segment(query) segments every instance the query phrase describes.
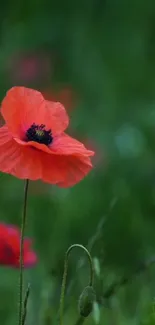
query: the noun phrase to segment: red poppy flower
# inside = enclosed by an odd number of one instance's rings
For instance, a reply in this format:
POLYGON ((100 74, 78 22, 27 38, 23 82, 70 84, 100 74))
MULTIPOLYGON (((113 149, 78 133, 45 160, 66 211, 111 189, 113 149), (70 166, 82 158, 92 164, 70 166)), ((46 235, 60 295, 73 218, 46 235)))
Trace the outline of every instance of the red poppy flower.
POLYGON ((63 106, 57 102, 50 102, 44 99, 41 93, 37 91, 23 87, 14 87, 8 91, 1 105, 1 112, 6 124, 0 128, 0 171, 11 174, 21 179, 26 179, 35 180, 39 179, 52 184, 56 184, 61 187, 68 187, 73 185, 80 181, 91 170, 92 165, 89 157, 95 153, 87 150, 84 145, 68 135, 63 131, 67 128, 69 121, 67 114, 63 106))
MULTIPOLYGON (((8 266, 16 268, 20 267, 19 266, 20 246, 20 232, 17 227, 16 227, 12 225, 7 225, 3 223, 0 223, 0 265, 8 266)), ((31 267, 35 265, 37 261, 37 257, 34 251, 31 250, 31 240, 29 239, 24 239, 24 251, 23 255, 24 267, 26 268, 31 267)))

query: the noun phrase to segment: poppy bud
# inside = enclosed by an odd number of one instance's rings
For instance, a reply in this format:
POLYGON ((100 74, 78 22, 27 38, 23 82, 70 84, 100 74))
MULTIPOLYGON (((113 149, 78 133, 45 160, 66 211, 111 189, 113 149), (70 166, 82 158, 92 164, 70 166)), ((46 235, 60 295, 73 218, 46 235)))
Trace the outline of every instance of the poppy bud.
POLYGON ((80 296, 79 300, 78 309, 79 307, 79 312, 81 316, 86 317, 91 313, 93 308, 93 304, 96 299, 95 291, 94 290, 92 286, 86 286, 80 296))

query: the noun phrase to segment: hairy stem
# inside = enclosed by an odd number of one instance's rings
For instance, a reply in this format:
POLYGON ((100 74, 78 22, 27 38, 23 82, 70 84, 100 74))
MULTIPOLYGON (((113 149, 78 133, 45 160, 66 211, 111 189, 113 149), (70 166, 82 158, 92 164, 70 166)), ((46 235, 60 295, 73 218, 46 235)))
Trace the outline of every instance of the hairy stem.
POLYGON ((24 241, 24 237, 26 221, 26 214, 28 190, 29 181, 27 180, 26 180, 24 192, 24 201, 23 210, 22 219, 21 228, 20 245, 20 261, 19 259, 20 265, 19 283, 19 320, 18 324, 21 325, 22 325, 22 318, 23 300, 23 272, 24 268, 23 259, 23 253, 24 241))
POLYGON ((85 251, 85 252, 87 255, 90 267, 90 273, 89 286, 92 286, 93 282, 93 274, 94 276, 93 264, 91 256, 88 250, 82 245, 78 244, 74 244, 69 247, 65 255, 64 271, 63 276, 61 290, 60 301, 59 320, 59 324, 62 325, 63 323, 63 314, 64 300, 66 284, 67 277, 68 265, 68 260, 70 252, 75 248, 80 248, 85 251))

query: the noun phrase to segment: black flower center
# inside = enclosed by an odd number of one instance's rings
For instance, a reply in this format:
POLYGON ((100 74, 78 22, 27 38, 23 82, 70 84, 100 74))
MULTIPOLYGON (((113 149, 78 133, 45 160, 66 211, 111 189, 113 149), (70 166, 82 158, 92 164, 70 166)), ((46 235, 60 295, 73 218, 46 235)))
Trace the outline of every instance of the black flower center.
POLYGON ((41 124, 42 125, 36 125, 34 122, 28 130, 27 129, 26 136, 26 141, 34 141, 39 143, 44 144, 48 146, 53 140, 51 129, 47 130, 45 129, 45 125, 41 124))

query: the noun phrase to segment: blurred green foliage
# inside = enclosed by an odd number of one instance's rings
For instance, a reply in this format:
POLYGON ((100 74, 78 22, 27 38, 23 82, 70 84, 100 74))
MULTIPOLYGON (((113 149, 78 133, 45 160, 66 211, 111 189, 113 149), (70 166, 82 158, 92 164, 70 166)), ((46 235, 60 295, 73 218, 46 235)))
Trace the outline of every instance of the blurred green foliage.
MULTIPOLYGON (((53 94, 58 93, 67 88, 73 93, 76 99, 72 101, 72 107, 68 112, 71 118, 69 133, 86 143, 97 152, 94 161, 95 168, 86 179, 71 189, 61 189, 37 182, 31 184, 29 195, 27 229, 26 234, 33 238, 35 248, 39 257, 39 262, 36 268, 25 271, 25 282, 30 281, 32 286, 29 303, 28 318, 27 325, 50 325, 55 324, 57 317, 65 251, 72 243, 79 243, 91 247, 92 256, 95 261, 95 285, 97 300, 92 315, 86 320, 86 324, 112 324, 116 325, 153 324, 155 319, 152 315, 152 303, 154 298, 155 286, 154 265, 135 276, 135 271, 142 262, 155 255, 155 83, 155 3, 150 0, 108 0, 58 1, 28 0, 24 2, 7 0, 1 3, 0 18, 0 95, 2 99, 8 88, 17 85, 32 87, 53 94), (107 300, 103 298, 104 293, 114 281, 119 282, 124 276, 133 279, 126 284, 117 288, 116 293, 107 300)), ((69 258, 68 288, 66 294, 64 324, 75 325, 78 318, 77 299, 88 282, 88 265, 78 250, 69 258)), ((0 198, 0 220, 20 225, 23 196, 23 182, 12 177, 0 174, 1 193, 0 198)), ((18 271, 0 267, 0 324, 12 325, 17 323, 18 280, 18 271)))

